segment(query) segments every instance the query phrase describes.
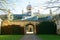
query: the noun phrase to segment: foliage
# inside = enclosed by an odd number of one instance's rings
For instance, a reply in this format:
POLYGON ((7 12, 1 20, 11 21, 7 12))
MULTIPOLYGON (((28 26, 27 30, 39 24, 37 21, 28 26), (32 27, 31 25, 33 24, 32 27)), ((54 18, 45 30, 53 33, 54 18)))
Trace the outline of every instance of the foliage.
POLYGON ((23 36, 24 35, 0 35, 0 40, 20 40, 23 36))
POLYGON ((60 36, 58 35, 53 35, 43 34, 39 35, 41 34, 37 35, 41 40, 60 40, 60 36))
POLYGON ((41 23, 37 25, 37 33, 40 34, 56 34, 56 28, 57 30, 56 26, 57 27, 55 23, 51 21, 43 21, 45 22, 41 22, 41 23))
POLYGON ((24 34, 24 28, 18 25, 10 25, 2 27, 1 34, 24 34))

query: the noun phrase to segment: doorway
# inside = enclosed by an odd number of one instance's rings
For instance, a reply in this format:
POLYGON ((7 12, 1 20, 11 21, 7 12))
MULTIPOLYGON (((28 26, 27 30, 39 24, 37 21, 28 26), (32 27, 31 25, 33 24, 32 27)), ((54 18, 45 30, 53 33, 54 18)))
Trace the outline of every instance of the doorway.
POLYGON ((26 25, 25 29, 25 33, 28 34, 34 34, 34 26, 30 24, 28 25, 26 25))

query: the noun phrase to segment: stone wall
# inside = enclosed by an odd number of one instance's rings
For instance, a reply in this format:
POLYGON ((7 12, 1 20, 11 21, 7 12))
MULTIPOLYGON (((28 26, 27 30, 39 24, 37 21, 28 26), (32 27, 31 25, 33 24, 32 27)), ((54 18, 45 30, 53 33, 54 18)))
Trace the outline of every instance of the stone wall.
POLYGON ((57 34, 60 34, 60 29, 57 29, 57 34))
POLYGON ((19 21, 15 20, 17 21, 11 21, 5 20, 2 22, 2 26, 14 25, 17 25, 24 26, 30 23, 34 25, 36 25, 40 22, 32 21, 19 21))
POLYGON ((57 34, 60 34, 60 21, 59 19, 57 26, 57 34))
POLYGON ((8 29, 9 26, 10 27, 13 25, 19 25, 19 27, 24 28, 24 32, 25 34, 25 29, 26 25, 30 24, 34 25, 34 32, 36 35, 36 25, 40 22, 34 21, 22 21, 18 20, 20 21, 16 20, 12 21, 4 20, 2 23, 2 28, 4 28, 4 27, 8 29), (8 26, 8 27, 7 27, 7 26, 8 26))

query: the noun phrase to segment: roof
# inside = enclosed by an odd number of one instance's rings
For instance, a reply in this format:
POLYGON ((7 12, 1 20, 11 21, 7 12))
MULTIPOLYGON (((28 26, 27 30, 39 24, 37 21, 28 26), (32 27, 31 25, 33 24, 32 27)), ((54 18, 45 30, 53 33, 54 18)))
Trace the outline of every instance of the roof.
POLYGON ((34 17, 26 19, 27 20, 31 20, 29 21, 36 20, 37 21, 38 20, 37 16, 34 16, 34 17))
MULTIPOLYGON (((39 18, 39 16, 37 19, 37 16, 33 16, 34 17, 31 17, 24 20, 33 21, 45 21, 53 19, 51 18, 53 17, 49 16, 39 18)), ((26 13, 27 14, 13 14, 14 19, 12 20, 20 20, 24 17, 22 16, 30 16, 32 15, 30 15, 26 13)), ((7 15, 0 15, 2 16, 1 19, 7 19, 7 15)))
POLYGON ((47 17, 38 18, 38 20, 43 21, 53 20, 52 19, 52 17, 51 16, 47 16, 47 17))

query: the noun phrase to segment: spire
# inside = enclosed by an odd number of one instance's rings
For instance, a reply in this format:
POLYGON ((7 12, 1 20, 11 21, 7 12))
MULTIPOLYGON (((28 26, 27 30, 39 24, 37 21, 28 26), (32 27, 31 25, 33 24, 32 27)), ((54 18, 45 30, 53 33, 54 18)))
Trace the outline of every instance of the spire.
POLYGON ((52 10, 50 8, 50 16, 52 16, 52 10))
POLYGON ((31 10, 32 6, 31 7, 30 1, 28 7, 27 5, 27 10, 31 10))
POLYGON ((24 13, 23 9, 22 11, 22 15, 24 13))
POLYGON ((27 4, 27 11, 28 15, 32 16, 31 15, 31 13, 32 7, 30 3, 30 1, 28 6, 27 4))
POLYGON ((39 14, 39 9, 38 12, 39 14))
POLYGON ((11 13, 9 8, 8 11, 9 15, 11 13))
POLYGON ((8 20, 13 20, 13 16, 9 8, 8 10, 8 14, 7 17, 8 15, 8 20))

